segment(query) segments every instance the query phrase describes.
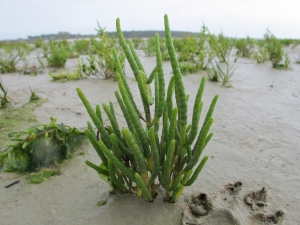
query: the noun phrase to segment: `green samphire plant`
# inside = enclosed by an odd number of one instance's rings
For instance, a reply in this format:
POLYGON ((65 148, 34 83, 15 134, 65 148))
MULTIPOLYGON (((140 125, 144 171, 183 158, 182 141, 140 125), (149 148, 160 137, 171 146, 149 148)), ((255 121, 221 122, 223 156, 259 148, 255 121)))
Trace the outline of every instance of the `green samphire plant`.
POLYGON ((116 20, 117 31, 121 45, 137 81, 145 115, 138 109, 118 59, 116 50, 114 50, 115 65, 118 72, 117 76, 119 89, 115 95, 122 111, 128 127, 119 128, 112 103, 102 105, 111 125, 105 127, 99 104, 94 110, 81 90, 77 89, 78 94, 81 99, 98 131, 95 132, 89 121, 86 134, 102 161, 100 167, 87 160, 87 165, 94 169, 114 187, 124 192, 136 193, 151 202, 157 196, 157 190, 161 185, 165 190, 164 202, 174 202, 178 199, 185 187, 193 184, 208 159, 207 155, 200 160, 201 154, 214 133, 208 133, 213 122, 212 116, 218 97, 214 97, 205 118, 201 129, 199 129, 200 116, 203 104, 201 99, 204 89, 206 77, 203 77, 197 93, 193 110, 192 123, 188 126, 187 109, 188 97, 185 92, 181 73, 172 41, 167 14, 165 17, 165 23, 166 43, 173 71, 167 90, 165 92, 165 82, 158 33, 155 37, 156 55, 156 66, 148 77, 131 43, 127 44, 120 29, 120 19, 116 20), (154 81, 154 97, 152 97, 151 85, 154 81), (173 97, 175 91, 176 104, 173 105, 173 97), (154 109, 150 110, 153 104, 154 109))

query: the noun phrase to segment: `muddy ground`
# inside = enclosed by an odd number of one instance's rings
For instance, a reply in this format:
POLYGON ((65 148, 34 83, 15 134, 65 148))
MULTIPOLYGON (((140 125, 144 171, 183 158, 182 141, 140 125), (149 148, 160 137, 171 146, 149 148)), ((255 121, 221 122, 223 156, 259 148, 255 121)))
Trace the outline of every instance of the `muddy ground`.
MULTIPOLYGON (((177 204, 170 204, 162 202, 163 192, 159 193, 158 197, 154 203, 149 203, 145 200, 128 194, 109 195, 110 186, 98 177, 96 172, 86 166, 84 162, 86 159, 99 164, 99 158, 91 145, 87 141, 74 153, 74 157, 62 166, 60 175, 38 185, 28 183, 25 175, 0 172, 0 225, 15 224, 120 224, 143 225, 206 224, 214 225, 221 224, 300 224, 300 195, 300 173, 300 65, 293 61, 300 55, 300 45, 295 49, 289 49, 292 70, 278 70, 271 68, 271 63, 257 64, 250 59, 239 59, 231 82, 232 88, 222 88, 220 83, 207 82, 203 97, 205 113, 214 95, 219 94, 219 99, 214 114, 214 123, 211 129, 215 135, 206 148, 204 154, 209 156, 209 160, 194 185, 187 187, 177 204), (8 188, 3 186, 20 179, 20 183, 8 188), (97 206, 98 202, 108 200, 105 205, 97 206), (78 152, 85 152, 80 156, 78 152)), ((12 107, 17 108, 28 102, 30 94, 29 86, 39 96, 47 101, 32 108, 30 116, 42 123, 48 123, 50 116, 56 117, 58 122, 84 129, 89 118, 76 92, 77 87, 81 88, 93 105, 111 102, 117 107, 114 91, 118 88, 114 80, 105 80, 93 77, 77 81, 53 82, 47 73, 47 69, 35 77, 17 74, 2 74, 1 78, 8 89, 10 98, 14 101, 12 107)), ((197 73, 183 77, 187 93, 190 94, 189 107, 189 118, 191 118, 193 103, 201 77, 206 73, 197 73)), ((155 63, 155 57, 145 57, 143 51, 137 51, 148 74, 153 70, 155 63)), ((137 85, 127 64, 126 74, 134 94, 138 100, 137 85)), ((169 62, 164 62, 164 70, 167 81, 172 76, 169 62)), ((75 68, 78 59, 67 60, 66 70, 75 68)), ((125 125, 121 113, 118 108, 116 114, 121 124, 125 125)), ((0 133, 7 132, 10 128, 1 126, 0 133)), ((23 123, 24 127, 31 124, 28 121, 23 123)), ((33 52, 32 58, 39 52, 33 52)), ((2 152, 6 146, 1 146, 2 152)), ((0 114, 6 113, 1 109, 0 114)))

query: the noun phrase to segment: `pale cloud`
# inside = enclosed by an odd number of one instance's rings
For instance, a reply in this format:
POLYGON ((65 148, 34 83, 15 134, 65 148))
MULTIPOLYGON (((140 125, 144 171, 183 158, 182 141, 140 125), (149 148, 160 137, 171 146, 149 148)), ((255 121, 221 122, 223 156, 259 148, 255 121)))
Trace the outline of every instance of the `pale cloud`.
POLYGON ((281 37, 300 38, 300 30, 297 29, 300 22, 300 16, 299 12, 300 5, 300 1, 296 0, 254 0, 250 1, 232 0, 212 0, 208 1, 198 0, 151 0, 128 0, 124 1, 118 0, 103 1, 99 0, 63 0, 42 1, 40 0, 1 0, 0 3, 0 39, 15 38, 50 33, 56 33, 59 31, 65 31, 73 33, 91 34, 95 33, 94 29, 97 21, 109 31, 115 31, 115 21, 118 16, 121 20, 122 30, 163 30, 163 17, 166 12, 169 16, 170 24, 172 30, 178 30, 199 32, 202 22, 206 24, 212 33, 218 33, 222 30, 226 35, 233 36, 237 34, 242 37, 248 35, 255 37, 262 37, 268 27, 276 36, 281 37))

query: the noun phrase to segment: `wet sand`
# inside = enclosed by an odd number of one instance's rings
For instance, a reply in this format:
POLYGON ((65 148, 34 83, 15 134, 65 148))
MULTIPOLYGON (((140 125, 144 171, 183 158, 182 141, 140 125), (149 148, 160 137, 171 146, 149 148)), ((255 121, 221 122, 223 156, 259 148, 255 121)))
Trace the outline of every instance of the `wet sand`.
MULTIPOLYGON (((220 87, 220 83, 207 82, 203 97, 204 105, 202 120, 214 95, 219 94, 219 99, 213 116, 215 121, 211 129, 215 134, 203 153, 210 157, 197 181, 190 187, 186 188, 178 202, 174 204, 162 202, 163 193, 162 189, 154 203, 149 203, 145 200, 129 194, 109 194, 110 187, 91 169, 86 166, 84 161, 89 160, 97 164, 100 160, 92 146, 87 141, 74 153, 74 157, 62 166, 60 175, 38 185, 28 183, 25 176, 0 172, 0 178, 0 224, 132 224, 154 225, 195 224, 208 224, 212 225, 223 224, 300 224, 300 199, 299 195, 300 185, 300 147, 300 65, 294 63, 293 59, 299 56, 300 46, 295 49, 289 49, 292 70, 278 70, 271 68, 271 63, 257 64, 249 59, 238 59, 236 70, 232 78, 231 88, 220 87), (201 203, 207 214, 201 217, 191 213, 191 205, 198 208, 201 203), (17 179, 21 180, 19 184, 9 188, 3 187, 17 179), (107 204, 98 207, 97 202, 108 199, 107 204), (260 200, 259 193, 263 189, 264 197, 260 200), (237 180, 242 184, 236 187, 237 180), (280 210, 284 215, 278 215, 280 210), (77 154, 85 151, 84 155, 77 154)), ((15 102, 14 107, 19 107, 28 101, 30 94, 29 85, 36 94, 48 101, 39 106, 34 112, 40 122, 48 124, 50 116, 57 117, 57 122, 83 129, 90 119, 75 90, 79 86, 93 105, 111 102, 116 106, 118 105, 113 92, 118 89, 115 81, 90 77, 82 80, 64 82, 52 82, 46 71, 34 77, 17 74, 5 74, 0 76, 9 91, 9 95, 15 102)), ((189 74, 183 77, 187 93, 190 94, 189 104, 189 118, 191 118, 194 100, 201 78, 205 73, 189 74)), ((155 67, 155 57, 145 57, 143 51, 137 51, 148 74, 155 67)), ((128 64, 125 69, 131 88, 138 101, 139 93, 128 64)), ((169 62, 164 62, 164 70, 167 82, 172 75, 169 62)), ((74 69, 78 59, 67 60, 66 69, 74 69)), ((117 107, 115 115, 124 127, 121 112, 117 107)))

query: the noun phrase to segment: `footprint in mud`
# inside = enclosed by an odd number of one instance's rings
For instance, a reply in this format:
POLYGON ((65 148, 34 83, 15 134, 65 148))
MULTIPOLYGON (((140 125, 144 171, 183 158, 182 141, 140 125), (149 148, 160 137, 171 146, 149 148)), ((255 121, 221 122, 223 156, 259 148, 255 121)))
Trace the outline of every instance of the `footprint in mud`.
POLYGON ((244 200, 247 205, 251 206, 252 210, 255 211, 259 209, 260 207, 267 206, 267 189, 263 187, 261 190, 257 191, 253 191, 249 193, 245 196, 244 200))
POLYGON ((279 210, 274 213, 270 214, 266 214, 265 211, 261 212, 263 211, 261 210, 265 210, 265 206, 268 206, 267 201, 268 195, 267 190, 264 186, 261 190, 253 191, 247 194, 244 198, 244 202, 251 207, 252 211, 255 211, 260 210, 259 212, 253 215, 250 219, 252 222, 251 224, 269 225, 278 224, 278 225, 282 224, 283 219, 285 215, 283 211, 279 210))
POLYGON ((232 184, 231 183, 224 186, 224 189, 219 192, 221 192, 220 199, 221 197, 220 203, 224 206, 231 209, 233 208, 236 197, 238 193, 241 189, 242 185, 242 182, 240 181, 238 181, 232 184))
POLYGON ((238 197, 242 186, 242 182, 238 181, 232 184, 225 185, 218 195, 212 199, 205 193, 194 194, 187 200, 187 204, 182 214, 182 225, 239 225, 243 224, 260 225, 281 225, 285 215, 284 211, 278 210, 274 213, 270 213, 266 206, 268 206, 267 201, 269 198, 266 188, 250 192, 245 195, 243 193, 244 198, 238 197), (245 201, 240 201, 239 199, 243 199, 245 201))
POLYGON ((192 195, 190 199, 188 200, 186 208, 183 212, 182 225, 214 225, 218 224, 227 225, 239 225, 241 224, 237 218, 236 218, 231 210, 227 209, 221 209, 213 207, 211 198, 205 193, 201 193, 196 195, 192 195))
POLYGON ((190 201, 189 202, 191 212, 195 215, 202 216, 204 216, 208 214, 208 213, 212 208, 212 203, 208 196, 204 193, 200 193, 199 195, 193 195, 190 201))
POLYGON ((272 224, 281 225, 283 220, 283 219, 285 215, 283 211, 278 210, 278 211, 274 212, 276 213, 268 214, 260 213, 256 214, 253 216, 254 220, 254 224, 269 225, 274 225, 272 224))

